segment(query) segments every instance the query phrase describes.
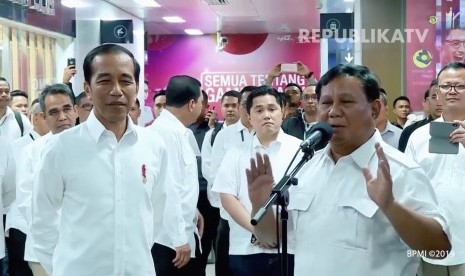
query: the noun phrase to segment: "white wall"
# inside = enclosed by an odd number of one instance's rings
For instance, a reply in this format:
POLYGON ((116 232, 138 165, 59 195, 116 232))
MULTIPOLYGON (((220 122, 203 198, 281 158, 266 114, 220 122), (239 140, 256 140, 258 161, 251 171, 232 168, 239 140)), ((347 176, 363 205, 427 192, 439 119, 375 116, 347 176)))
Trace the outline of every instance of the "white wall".
MULTIPOLYGON (((76 38, 74 44, 74 54, 78 71, 73 80, 73 90, 77 94, 83 91, 84 78, 82 68, 83 61, 88 52, 100 44, 100 20, 133 20, 134 34, 134 44, 121 44, 133 53, 136 59, 141 66, 141 73, 140 75, 138 97, 142 107, 144 104, 144 53, 144 24, 142 20, 104 1, 94 1, 91 7, 76 9, 76 38)), ((67 58, 72 56, 65 56, 62 61, 66 62, 67 58)))

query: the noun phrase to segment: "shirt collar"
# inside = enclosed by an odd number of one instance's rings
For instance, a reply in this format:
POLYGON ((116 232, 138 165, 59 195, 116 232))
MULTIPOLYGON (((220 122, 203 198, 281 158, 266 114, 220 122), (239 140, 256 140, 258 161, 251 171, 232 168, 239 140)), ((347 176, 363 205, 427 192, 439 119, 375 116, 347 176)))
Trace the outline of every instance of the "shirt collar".
POLYGON ((7 106, 5 115, 4 116, 0 118, 0 120, 1 122, 3 118, 5 120, 9 117, 14 116, 14 112, 12 110, 9 106, 7 106))
MULTIPOLYGON (((277 138, 275 141, 271 142, 268 148, 271 148, 275 146, 279 146, 278 147, 285 143, 285 134, 284 132, 280 127, 277 138)), ((257 135, 254 135, 252 142, 252 146, 254 150, 259 149, 265 149, 265 148, 261 143, 257 135)))
MULTIPOLYGON (((94 113, 94 111, 91 111, 88 118, 84 123, 87 127, 92 137, 97 143, 101 137, 107 130, 103 124, 97 119, 94 113)), ((135 126, 128 114, 126 119, 127 121, 127 128, 123 136, 123 137, 127 134, 133 133, 137 138, 137 133, 135 130, 135 126)))
MULTIPOLYGON (((375 144, 378 143, 382 144, 383 142, 381 135, 378 129, 376 129, 373 135, 363 144, 357 149, 347 156, 341 158, 350 158, 361 168, 367 167, 369 162, 375 153, 375 144)), ((331 155, 330 143, 324 148, 324 153, 327 159, 334 161, 331 155)))
POLYGON ((393 132, 392 128, 395 128, 393 127, 397 128, 397 127, 390 123, 389 120, 386 120, 387 122, 385 129, 381 132, 379 133, 382 135, 383 135, 388 132, 393 132))

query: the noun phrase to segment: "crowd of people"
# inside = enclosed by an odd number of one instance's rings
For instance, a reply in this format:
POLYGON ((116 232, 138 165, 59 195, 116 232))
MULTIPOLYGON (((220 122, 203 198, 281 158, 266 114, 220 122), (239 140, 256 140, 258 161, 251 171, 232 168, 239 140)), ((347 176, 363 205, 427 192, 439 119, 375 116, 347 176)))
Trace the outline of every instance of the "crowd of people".
POLYGON ((148 83, 139 83, 141 67, 129 50, 114 44, 103 44, 90 51, 83 61, 84 91, 76 95, 70 82, 78 68, 66 67, 62 82, 45 87, 36 99, 29 99, 27 92, 12 89, 8 80, 0 77, 0 181, 2 192, 0 203, 5 231, 0 236, 0 271, 6 275, 35 276, 50 275, 59 276, 114 275, 205 276, 208 261, 213 259, 217 276, 287 275, 410 276, 465 276, 465 166, 465 64, 458 62, 447 64, 432 81, 423 98, 423 114, 411 114, 409 98, 403 96, 390 100, 390 93, 379 86, 379 80, 367 67, 356 65, 339 65, 329 70, 317 82, 307 65, 297 62, 297 73, 308 81, 305 88, 290 82, 281 93, 270 85, 281 73, 279 64, 271 70, 263 86, 247 86, 238 91, 227 91, 221 98, 221 121, 214 110, 209 108, 208 97, 199 81, 191 76, 179 75, 169 78, 165 89, 155 93, 150 115, 139 122, 145 110, 136 96, 141 84, 148 90, 148 83), (281 271, 282 230, 277 226, 276 207, 269 209, 257 225, 251 225, 251 219, 269 198, 273 188, 296 162, 303 141, 311 137, 317 122, 328 123, 332 129, 332 138, 314 148, 314 155, 295 176, 298 184, 289 188, 288 201, 289 220, 288 235, 288 271, 281 271), (430 150, 430 125, 432 121, 454 123, 456 127, 450 134, 448 143, 459 146, 456 154, 434 153, 430 150), (396 119, 388 121, 390 105, 396 119))

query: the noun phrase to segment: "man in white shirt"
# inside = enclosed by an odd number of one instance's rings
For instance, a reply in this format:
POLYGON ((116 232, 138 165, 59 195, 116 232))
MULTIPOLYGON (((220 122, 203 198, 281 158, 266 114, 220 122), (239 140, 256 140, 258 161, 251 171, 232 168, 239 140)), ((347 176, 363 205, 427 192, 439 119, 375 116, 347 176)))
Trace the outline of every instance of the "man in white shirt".
POLYGON ((395 148, 398 148, 399 141, 402 131, 403 130, 391 124, 388 119, 388 113, 387 96, 384 89, 380 88, 380 99, 381 107, 380 112, 376 120, 376 127, 381 134, 383 140, 388 144, 395 148))
POLYGON ((450 134, 450 142, 458 144, 458 154, 442 154, 429 152, 430 124, 426 124, 413 132, 408 141, 405 153, 413 158, 425 171, 433 184, 433 188, 437 196, 439 205, 449 223, 449 230, 451 234, 452 254, 441 260, 424 259, 419 270, 419 276, 460 276, 465 275, 465 215, 464 211, 465 205, 464 201, 465 195, 465 79, 465 63, 452 63, 445 66, 438 74, 438 97, 443 109, 442 116, 434 121, 439 122, 455 122, 461 126, 450 134))
MULTIPOLYGON (((35 155, 40 156, 41 148, 37 147, 38 144, 43 147, 44 143, 33 143, 43 136, 50 131, 50 117, 43 113, 38 99, 33 101, 29 114, 32 119, 33 127, 33 131, 26 135, 16 140, 13 144, 13 148, 17 170, 17 183, 16 198, 8 212, 6 222, 6 232, 8 236, 7 245, 9 256, 9 270, 12 275, 46 275, 33 253, 32 242, 26 243, 27 238, 32 239, 32 235, 26 235, 30 233, 30 226, 31 222, 30 218, 32 191, 32 184, 34 180, 34 169, 40 160, 31 160, 32 155, 31 152, 40 152, 35 155), (48 123, 45 118, 49 118, 48 123), (32 142, 35 146, 30 146, 32 142), (28 145, 30 149, 26 150, 28 145), (28 245, 26 251, 26 244, 28 245)), ((72 93, 68 86, 62 85, 58 85, 58 89, 66 89, 59 92, 65 95, 65 101, 72 110, 74 95, 66 93, 72 93)), ((52 90, 48 86, 41 95, 49 94, 52 90)), ((72 116, 69 124, 73 126, 76 116, 72 116)), ((50 107, 50 99, 48 99, 48 107, 50 107)))
MULTIPOLYGON (((450 252, 451 247, 446 232, 448 225, 438 210, 436 199, 429 180, 421 168, 403 154, 384 142, 375 127, 374 120, 380 111, 379 87, 374 75, 365 66, 338 65, 327 72, 318 83, 316 92, 319 97, 319 121, 326 122, 333 127, 333 135, 329 144, 308 162, 297 175, 298 185, 290 188, 289 209, 294 222, 296 242, 295 255, 295 275, 306 275, 331 276, 335 275, 354 276, 416 276, 419 260, 418 255, 412 255, 410 250, 421 250, 421 254, 429 253, 436 258, 442 258, 450 252)), ((257 160, 251 160, 251 168, 247 172, 249 187, 249 196, 253 207, 253 216, 268 197, 273 185, 273 173, 268 156, 257 155, 257 160)), ((275 216, 269 211, 264 218, 254 229, 258 239, 267 242, 276 242, 275 216)))
MULTIPOLYGON (((252 243, 251 238, 254 232, 250 214, 252 205, 249 199, 245 171, 250 164, 250 159, 255 157, 256 153, 267 153, 270 157, 274 173, 274 179, 277 184, 285 174, 286 167, 290 164, 302 141, 283 132, 281 125, 283 120, 284 102, 278 91, 268 86, 263 86, 252 91, 247 100, 247 110, 249 114, 251 123, 256 133, 252 140, 241 147, 228 151, 216 176, 212 190, 221 195, 221 204, 227 212, 229 217, 228 221, 230 229, 229 248, 230 267, 234 276, 260 275, 277 276, 281 275, 280 263, 277 249, 274 248, 275 244, 270 244, 258 240, 252 243)), ((289 228, 289 253, 293 253, 294 247, 292 224, 289 228)), ((293 255, 289 255, 289 275, 293 275, 293 266, 294 262, 293 255)))
MULTIPOLYGON (((200 147, 201 152, 200 165, 201 173, 198 173, 203 177, 199 179, 199 183, 206 182, 206 187, 199 186, 201 187, 199 195, 198 207, 204 218, 204 234, 202 238, 202 264, 205 268, 211 250, 216 242, 217 234, 217 230, 220 218, 218 205, 213 206, 210 199, 212 182, 209 184, 208 180, 203 175, 203 171, 209 173, 210 162, 212 146, 218 132, 224 127, 236 123, 239 119, 239 107, 241 94, 237 91, 231 90, 222 95, 221 102, 221 110, 224 120, 222 123, 218 123, 212 128, 207 131, 201 139, 202 139, 200 147)), ((217 115, 213 116, 214 112, 212 110, 210 120, 214 120, 217 115)), ((200 143, 199 139, 200 135, 197 135, 197 139, 200 143)))
MULTIPOLYGON (((10 144, 6 138, 0 135, 0 186, 2 193, 0 197, 0 208, 2 213, 5 213, 5 208, 11 204, 15 200, 16 174, 16 169, 15 162, 12 150, 10 144)), ((0 231, 0 273, 3 273, 3 263, 5 256, 5 233, 2 231, 0 231)), ((3 229, 3 220, 1 220, 0 225, 0 229, 3 229)), ((0 97, 1 95, 1 89, 0 91, 0 97)))
POLYGON ((17 189, 17 197, 16 201, 18 210, 22 216, 27 222, 28 228, 22 233, 26 234, 25 247, 23 254, 22 259, 28 262, 34 276, 38 276, 47 275, 34 253, 34 239, 31 233, 32 217, 32 201, 33 191, 37 189, 34 185, 35 176, 37 172, 41 159, 42 152, 46 144, 52 136, 61 132, 74 126, 78 115, 75 104, 75 97, 68 85, 62 84, 55 84, 46 87, 41 93, 39 97, 39 101, 43 116, 50 132, 31 143, 24 148, 21 153, 22 158, 18 158, 17 189))
POLYGON ((154 228, 165 222, 155 220, 156 205, 170 193, 169 188, 161 186, 169 175, 166 159, 166 149, 161 139, 143 128, 134 125, 128 114, 130 108, 136 97, 139 83, 140 67, 130 51, 121 46, 113 44, 103 44, 90 51, 84 59, 84 86, 95 107, 86 122, 78 126, 51 137, 44 148, 33 195, 32 233, 35 241, 34 247, 37 258, 49 275, 60 276, 128 275, 153 276, 155 272, 150 252, 154 239, 154 228))
POLYGON ((15 114, 9 106, 10 96, 10 86, 6 79, 0 76, 0 134, 9 141, 12 142, 17 139, 28 133, 33 129, 27 117, 23 114, 19 113, 18 119, 15 118, 15 114))
MULTIPOLYGON (((254 86, 246 86, 240 91, 241 97, 239 111, 240 121, 225 128, 218 133, 212 148, 210 167, 207 180, 213 185, 215 177, 227 151, 234 148, 243 146, 244 145, 253 139, 254 132, 249 120, 246 106, 247 98, 251 91, 257 87, 254 86)), ((219 194, 210 193, 209 198, 212 206, 218 206, 220 209, 220 218, 216 243, 216 254, 215 271, 216 275, 229 276, 233 274, 229 268, 229 235, 228 216, 226 212, 221 206, 220 201, 219 194)), ((209 189, 211 190, 211 185, 209 189)))
POLYGON ((191 143, 197 147, 192 131, 186 127, 197 121, 202 109, 202 95, 199 81, 189 76, 173 76, 169 81, 166 91, 166 107, 159 116, 148 128, 161 136, 163 141, 170 150, 168 157, 168 168, 176 179, 166 184, 175 187, 171 199, 167 200, 166 204, 162 207, 170 211, 170 219, 174 222, 173 226, 168 223, 158 226, 155 230, 155 244, 152 251, 157 276, 175 276, 179 275, 194 276, 201 275, 200 266, 200 239, 203 229, 202 225, 197 230, 197 222, 203 223, 201 217, 197 212, 197 205, 199 189, 196 154, 191 143), (176 227, 176 231, 170 231, 171 226, 176 227))

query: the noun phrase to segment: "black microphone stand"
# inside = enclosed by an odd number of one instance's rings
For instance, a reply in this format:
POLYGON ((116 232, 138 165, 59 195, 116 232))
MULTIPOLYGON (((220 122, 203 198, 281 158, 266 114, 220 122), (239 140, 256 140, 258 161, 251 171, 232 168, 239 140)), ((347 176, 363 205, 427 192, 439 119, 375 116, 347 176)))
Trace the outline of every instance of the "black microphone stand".
MULTIPOLYGON (((309 147, 302 149, 304 154, 302 158, 289 175, 285 175, 273 189, 269 198, 261 208, 260 208, 251 221, 252 226, 256 226, 264 216, 269 208, 273 205, 277 205, 281 207, 280 216, 282 233, 281 238, 282 251, 281 262, 281 276, 288 276, 288 248, 288 240, 287 235, 288 230, 287 226, 288 218, 288 212, 286 208, 289 200, 288 191, 291 185, 297 185, 298 181, 295 176, 303 166, 306 163, 314 156, 314 150, 309 147)), ((277 232, 277 239, 279 242, 279 232, 277 232)), ((294 159, 291 162, 292 165, 294 159)))

